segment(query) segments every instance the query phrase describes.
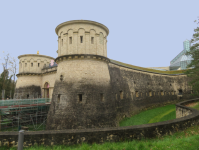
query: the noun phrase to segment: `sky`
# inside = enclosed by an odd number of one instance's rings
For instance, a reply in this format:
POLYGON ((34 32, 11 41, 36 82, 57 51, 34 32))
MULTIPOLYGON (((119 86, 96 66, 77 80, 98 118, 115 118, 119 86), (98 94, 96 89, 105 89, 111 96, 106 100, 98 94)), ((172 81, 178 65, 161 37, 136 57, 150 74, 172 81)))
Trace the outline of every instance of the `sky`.
MULTIPOLYGON (((0 63, 4 62, 3 57, 9 53, 11 57, 17 58, 19 55, 28 54, 36 54, 38 50, 41 55, 47 55, 56 58, 58 46, 57 37, 55 30, 56 26, 63 22, 71 20, 90 20, 98 22, 108 27, 110 32, 107 38, 107 52, 108 58, 122 62, 142 67, 164 67, 169 66, 172 59, 183 50, 183 41, 191 39, 197 24, 193 22, 195 21, 199 15, 199 0, 102 0, 98 1, 90 0, 37 0, 32 1, 22 0, 0 0, 0 56, 1 58, 0 63)), ((4 71, 2 65, 0 67, 0 72, 4 71)))

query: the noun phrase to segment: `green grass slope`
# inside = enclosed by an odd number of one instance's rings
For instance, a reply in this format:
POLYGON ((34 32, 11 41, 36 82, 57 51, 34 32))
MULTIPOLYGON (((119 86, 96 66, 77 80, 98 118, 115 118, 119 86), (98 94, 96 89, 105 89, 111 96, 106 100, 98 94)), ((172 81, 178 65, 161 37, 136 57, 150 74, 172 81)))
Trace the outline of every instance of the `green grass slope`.
POLYGON ((171 104, 173 105, 169 105, 145 111, 138 114, 129 118, 126 118, 120 122, 120 126, 129 126, 145 124, 159 122, 164 121, 171 120, 176 118, 176 110, 175 105, 171 104))

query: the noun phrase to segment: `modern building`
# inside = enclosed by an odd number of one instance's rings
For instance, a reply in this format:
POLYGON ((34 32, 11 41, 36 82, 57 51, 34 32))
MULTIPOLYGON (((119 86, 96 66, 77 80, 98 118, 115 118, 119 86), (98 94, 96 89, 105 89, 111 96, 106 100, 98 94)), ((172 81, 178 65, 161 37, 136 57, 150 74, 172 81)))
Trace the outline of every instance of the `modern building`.
POLYGON ((192 43, 188 40, 185 40, 183 43, 183 49, 170 63, 170 70, 182 70, 186 69, 187 65, 190 64, 190 63, 192 59, 192 57, 190 56, 185 55, 186 52, 190 50, 191 44, 192 43))

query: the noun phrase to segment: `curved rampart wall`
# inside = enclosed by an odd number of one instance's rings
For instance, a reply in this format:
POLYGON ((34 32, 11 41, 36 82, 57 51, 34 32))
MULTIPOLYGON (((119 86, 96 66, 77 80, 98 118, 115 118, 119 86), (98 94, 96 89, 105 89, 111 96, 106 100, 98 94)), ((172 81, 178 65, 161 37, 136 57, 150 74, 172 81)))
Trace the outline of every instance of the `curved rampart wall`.
POLYGON ((111 78, 112 96, 113 94, 114 99, 117 118, 117 123, 125 117, 129 117, 137 113, 142 109, 154 106, 159 106, 163 103, 166 103, 174 101, 178 99, 185 99, 192 98, 191 93, 191 87, 188 86, 187 79, 186 75, 182 74, 166 74, 167 72, 162 71, 162 73, 159 73, 141 70, 136 68, 130 68, 130 66, 126 66, 117 64, 111 61, 109 64, 109 70, 111 78), (181 90, 181 93, 178 92, 181 90))
MULTIPOLYGON (((190 115, 184 117, 171 120, 162 122, 140 125, 115 128, 117 127, 111 128, 90 129, 70 130, 63 130, 45 131, 25 132, 24 141, 24 146, 31 146, 35 144, 42 145, 66 145, 79 144, 83 142, 89 143, 91 144, 95 142, 96 143, 113 142, 117 142, 126 140, 130 141, 134 139, 149 138, 159 137, 165 135, 171 134, 177 131, 183 130, 194 125, 199 125, 199 112, 195 109, 184 106, 182 105, 189 103, 199 101, 199 98, 181 102, 176 105, 176 109, 181 108, 188 111, 190 115)), ((18 132, 0 132, 0 146, 6 145, 13 146, 17 146, 18 136, 18 132)))

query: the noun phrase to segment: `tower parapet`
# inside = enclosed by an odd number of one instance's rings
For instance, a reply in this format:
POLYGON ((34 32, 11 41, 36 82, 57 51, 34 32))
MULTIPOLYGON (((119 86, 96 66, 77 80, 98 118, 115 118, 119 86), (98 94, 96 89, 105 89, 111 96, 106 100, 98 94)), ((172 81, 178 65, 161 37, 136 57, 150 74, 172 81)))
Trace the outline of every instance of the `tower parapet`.
POLYGON ((54 58, 49 56, 36 54, 24 54, 26 55, 22 55, 18 56, 19 62, 19 74, 22 73, 42 73, 42 69, 44 66, 48 66, 50 62, 53 58, 54 61, 54 58))
POLYGON ((86 20, 73 20, 66 22, 62 23, 56 27, 55 31, 58 36, 58 56, 76 54, 88 54, 99 55, 107 57, 107 39, 106 39, 109 33, 109 31, 107 27, 97 22, 86 20))

